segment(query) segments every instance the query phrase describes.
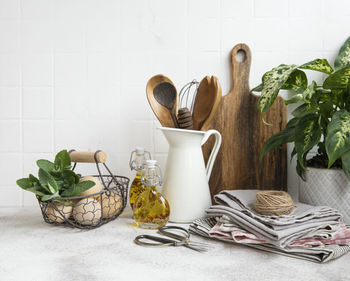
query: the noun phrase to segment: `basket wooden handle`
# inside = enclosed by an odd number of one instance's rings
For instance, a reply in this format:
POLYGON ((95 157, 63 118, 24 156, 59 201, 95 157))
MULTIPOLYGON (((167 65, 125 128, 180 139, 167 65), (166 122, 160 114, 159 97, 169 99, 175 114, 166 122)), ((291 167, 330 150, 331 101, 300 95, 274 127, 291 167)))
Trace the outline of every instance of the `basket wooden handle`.
POLYGON ((107 155, 105 152, 101 151, 94 152, 82 151, 72 151, 71 150, 70 155, 72 162, 89 163, 95 163, 95 153, 96 155, 96 159, 98 163, 105 163, 107 159, 107 155))

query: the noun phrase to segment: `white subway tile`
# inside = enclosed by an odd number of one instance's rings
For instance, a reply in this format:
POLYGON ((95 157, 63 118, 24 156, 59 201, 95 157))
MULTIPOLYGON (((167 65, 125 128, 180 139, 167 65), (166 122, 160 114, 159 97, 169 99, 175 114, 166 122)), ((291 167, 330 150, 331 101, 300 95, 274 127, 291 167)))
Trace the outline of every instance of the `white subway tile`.
POLYGON ((84 20, 86 17, 86 1, 84 0, 52 0, 54 4, 54 17, 57 19, 72 19, 78 21, 84 20))
POLYGON ((7 120, 5 121, 0 121, 0 152, 19 152, 21 149, 21 138, 20 125, 20 121, 18 120, 7 120))
POLYGON ((98 19, 96 20, 115 19, 113 20, 118 19, 121 13, 120 8, 121 10, 121 2, 123 1, 107 0, 88 0, 84 3, 86 3, 87 9, 87 16, 89 20, 98 19))
POLYGON ((36 55, 25 55, 22 61, 23 65, 22 66, 22 76, 23 74, 22 80, 24 86, 49 86, 53 85, 53 60, 52 55, 44 54, 40 54, 36 55))
MULTIPOLYGON (((88 88, 87 94, 89 101, 88 100, 89 105, 88 109, 89 115, 89 120, 98 120, 102 127, 103 126, 103 122, 109 120, 115 122, 119 121, 121 117, 119 110, 120 106, 120 101, 121 95, 119 86, 92 86, 88 88)), ((130 104, 123 104, 122 106, 129 108, 130 111, 133 105, 130 104)))
POLYGON ((89 115, 89 109, 88 96, 86 87, 63 87, 59 86, 55 87, 54 94, 55 100, 54 104, 55 108, 55 120, 87 120, 89 115))
POLYGON ((288 38, 291 38, 288 26, 288 20, 273 19, 267 18, 269 19, 256 19, 254 22, 254 30, 253 35, 254 35, 251 47, 256 50, 261 51, 280 51, 288 49, 288 38))
POLYGON ((118 96, 119 102, 120 120, 147 120, 151 121, 153 118, 153 112, 147 100, 145 86, 124 86, 121 90, 118 96))
POLYGON ((232 49, 236 44, 241 43, 247 43, 250 48, 254 47, 255 38, 254 35, 255 32, 254 27, 254 22, 249 18, 245 18, 241 19, 222 19, 222 51, 224 56, 229 56, 232 49), (244 28, 239 27, 244 25, 244 28))
POLYGON ((194 51, 215 51, 219 50, 220 46, 220 34, 219 29, 220 24, 218 19, 212 19, 208 18, 208 19, 197 20, 197 18, 192 18, 189 24, 189 38, 188 40, 189 50, 194 51))
POLYGON ((55 121, 55 151, 59 151, 63 149, 67 149, 68 150, 72 149, 86 151, 92 150, 89 145, 90 143, 89 137, 91 133, 88 121, 76 120, 64 120, 60 121, 55 121))
MULTIPOLYGON (((222 17, 225 18, 239 18, 244 19, 248 18, 253 17, 254 9, 253 0, 222 0, 221 3, 222 17)), ((238 25, 234 27, 235 31, 237 29, 244 30, 243 25, 238 25)))
POLYGON ((254 2, 255 12, 255 16, 258 17, 278 17, 282 18, 288 16, 288 0, 255 0, 254 2))
POLYGON ((175 1, 169 0, 150 0, 149 8, 151 13, 153 17, 174 17, 178 19, 181 19, 186 18, 187 12, 187 1, 185 0, 179 0, 175 1))
POLYGON ((154 47, 156 51, 161 50, 166 50, 181 51, 187 49, 188 37, 188 28, 186 22, 187 21, 175 19, 171 17, 164 17, 160 18, 155 18, 152 23, 151 29, 153 41, 154 43, 154 47))
POLYGON ((290 9, 289 15, 292 17, 303 17, 311 20, 312 18, 317 17, 322 17, 321 0, 310 0, 306 1, 302 0, 291 0, 293 1, 289 1, 289 11, 290 9))
POLYGON ((144 147, 146 150, 153 151, 153 121, 130 121, 126 120, 121 123, 117 124, 116 125, 119 131, 125 133, 121 136, 120 143, 120 147, 118 148, 118 152, 122 153, 126 151, 131 151, 135 149, 135 147, 140 146, 144 147))
POLYGON ((149 71, 149 78, 154 75, 159 74, 163 74, 169 77, 174 83, 176 87, 180 90, 182 86, 188 82, 188 71, 187 52, 183 51, 184 52, 172 52, 160 51, 153 54, 151 61, 152 61, 152 68, 150 73, 149 71))
POLYGON ((328 19, 326 24, 324 24, 324 28, 321 30, 322 34, 322 38, 324 43, 324 50, 334 52, 332 53, 337 54, 340 48, 350 35, 349 33, 348 26, 350 26, 350 17, 336 17, 338 18, 334 18, 328 19))
POLYGON ((24 153, 23 156, 23 172, 22 177, 28 177, 29 174, 33 174, 34 176, 38 177, 38 171, 39 169, 36 163, 38 159, 43 159, 48 160, 52 162, 54 162, 54 153, 24 153))
POLYGON ((151 67, 151 55, 148 53, 124 53, 121 59, 121 63, 122 67, 121 72, 121 79, 124 85, 136 86, 146 86, 148 80, 152 74, 150 73, 151 67))
POLYGON ((48 87, 26 87, 22 89, 23 95, 23 119, 52 119, 52 93, 53 89, 48 87))
POLYGON ((45 19, 40 20, 22 20, 21 25, 21 38, 22 50, 24 53, 28 53, 32 52, 37 53, 50 53, 53 49, 53 42, 52 21, 45 19))
MULTIPOLYGON (((116 53, 120 52, 121 36, 121 26, 119 22, 115 20, 92 20, 87 22, 87 36, 86 34, 87 48, 88 50, 94 52, 105 52, 106 50, 110 52, 113 51, 115 55, 116 53)), ((129 44, 130 42, 126 43, 129 44)))
POLYGON ((0 0, 0 18, 19 18, 20 14, 20 0, 0 0))
POLYGON ((20 83, 20 61, 18 56, 16 55, 4 54, 0 54, 0 86, 18 86, 20 83))
MULTIPOLYGON (((1 41, 0 48, 0 52, 16 53, 19 49, 19 23, 18 21, 14 19, 10 20, 4 20, 0 19, 0 35, 1 41)), ((0 8, 1 10, 1 5, 0 8)))
POLYGON ((22 17, 28 19, 28 18, 32 19, 47 18, 51 18, 53 14, 53 0, 24 0, 26 1, 21 1, 22 17))
POLYGON ((88 85, 115 85, 119 82, 120 72, 120 59, 118 55, 105 53, 103 54, 88 54, 87 71, 87 79, 88 85))
POLYGON ((325 22, 321 20, 314 19, 311 21, 307 18, 303 19, 291 19, 289 22, 289 35, 288 39, 289 43, 289 47, 291 51, 323 51, 323 36, 324 32, 325 22))
POLYGON ((53 148, 53 130, 51 121, 41 120, 36 120, 34 121, 23 121, 23 144, 24 152, 52 152, 53 148))
POLYGON ((1 87, 0 90, 0 119, 19 119, 20 117, 21 102, 20 97, 20 89, 17 87, 1 87))
POLYGON ((108 163, 116 168, 118 166, 118 162, 116 157, 121 140, 123 138, 124 134, 119 130, 118 126, 118 122, 113 120, 104 120, 102 123, 101 120, 89 120, 89 145, 92 151, 101 150, 108 154, 108 160, 107 158, 108 163))
POLYGON ((350 15, 350 2, 346 0, 336 0, 330 1, 322 0, 322 1, 325 17, 330 18, 338 19, 344 17, 349 17, 350 15))
POLYGON ((55 52, 78 52, 82 50, 84 46, 84 27, 83 23, 75 20, 59 19, 60 20, 55 20, 54 25, 54 29, 53 33, 54 37, 54 46, 55 52))
POLYGON ((22 158, 21 154, 17 153, 0 153, 0 163, 2 179, 1 178, 0 186, 15 185, 17 180, 22 177, 22 158))
POLYGON ((188 3, 189 16, 190 18, 194 17, 199 18, 217 18, 219 15, 219 11, 220 1, 218 0, 189 0, 188 3))
POLYGON ((189 76, 192 78, 189 80, 196 79, 197 81, 201 81, 204 77, 208 75, 210 76, 214 75, 215 76, 219 76, 221 64, 220 66, 220 53, 206 53, 202 52, 204 53, 191 53, 189 56, 189 76))
POLYGON ((21 205, 22 191, 19 186, 14 185, 10 185, 12 186, 0 187, 0 191, 2 195, 1 197, 0 195, 0 206, 3 207, 17 207, 21 205))
POLYGON ((65 54, 56 54, 54 58, 54 76, 55 86, 82 86, 86 81, 86 61, 85 57, 81 54, 65 54))
MULTIPOLYGON (((156 42, 162 40, 160 32, 153 22, 146 15, 141 13, 135 17, 130 17, 129 14, 123 11, 122 15, 120 41, 121 39, 120 46, 123 52, 135 51, 139 51, 143 54, 147 51, 153 50, 156 42)), ((130 2, 128 1, 123 1, 123 3, 130 2)))

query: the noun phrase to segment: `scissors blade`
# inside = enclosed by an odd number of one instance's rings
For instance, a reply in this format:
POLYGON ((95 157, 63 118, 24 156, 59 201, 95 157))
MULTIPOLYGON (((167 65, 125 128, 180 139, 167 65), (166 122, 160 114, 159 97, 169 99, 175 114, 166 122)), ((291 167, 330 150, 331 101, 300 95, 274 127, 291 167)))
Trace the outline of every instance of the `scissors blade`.
POLYGON ((135 236, 134 242, 139 245, 144 246, 175 246, 177 242, 173 240, 164 238, 163 237, 148 235, 140 235, 136 237, 135 236))

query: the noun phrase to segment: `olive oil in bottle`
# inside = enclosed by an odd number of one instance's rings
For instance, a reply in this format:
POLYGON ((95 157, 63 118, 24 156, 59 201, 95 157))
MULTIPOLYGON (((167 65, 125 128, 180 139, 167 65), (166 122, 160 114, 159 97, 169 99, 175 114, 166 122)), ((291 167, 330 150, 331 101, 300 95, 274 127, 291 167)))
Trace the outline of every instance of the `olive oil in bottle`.
POLYGON ((131 154, 130 161, 129 165, 130 165, 131 170, 136 170, 136 176, 131 185, 129 195, 129 200, 131 208, 133 208, 135 200, 139 194, 143 191, 144 191, 144 186, 141 182, 141 170, 143 169, 145 162, 146 158, 150 159, 151 157, 150 153, 149 152, 144 150, 144 148, 140 147, 136 147, 136 148, 131 154))
POLYGON ((133 206, 133 212, 135 221, 137 226, 143 228, 158 228, 164 226, 167 222, 169 218, 170 213, 170 209, 169 205, 167 201, 162 194, 157 191, 156 186, 162 184, 161 171, 158 165, 156 160, 147 160, 145 168, 141 171, 141 181, 144 187, 144 191, 139 194, 136 199, 133 206))

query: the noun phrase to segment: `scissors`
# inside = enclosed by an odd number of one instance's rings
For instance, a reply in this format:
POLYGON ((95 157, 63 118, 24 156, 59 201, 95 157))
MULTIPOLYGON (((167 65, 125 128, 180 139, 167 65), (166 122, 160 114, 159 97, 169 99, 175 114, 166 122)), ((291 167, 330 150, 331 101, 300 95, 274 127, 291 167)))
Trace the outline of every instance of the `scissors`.
POLYGON ((142 246, 156 247, 163 246, 184 246, 191 249, 201 252, 208 250, 208 245, 203 243, 190 241, 190 235, 188 231, 184 228, 177 226, 165 226, 158 229, 158 233, 164 236, 170 237, 171 239, 159 236, 148 235, 146 234, 137 236, 134 240, 135 243, 142 246))

